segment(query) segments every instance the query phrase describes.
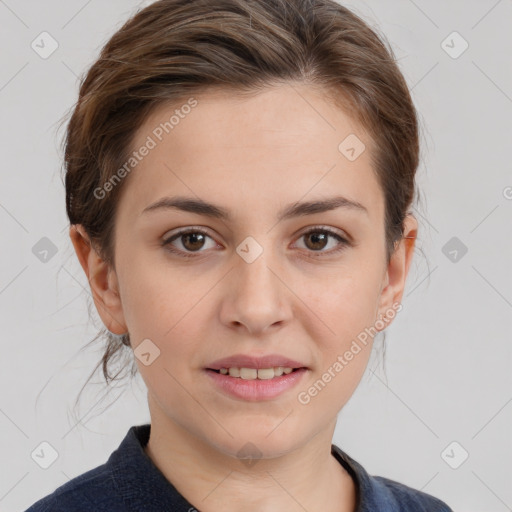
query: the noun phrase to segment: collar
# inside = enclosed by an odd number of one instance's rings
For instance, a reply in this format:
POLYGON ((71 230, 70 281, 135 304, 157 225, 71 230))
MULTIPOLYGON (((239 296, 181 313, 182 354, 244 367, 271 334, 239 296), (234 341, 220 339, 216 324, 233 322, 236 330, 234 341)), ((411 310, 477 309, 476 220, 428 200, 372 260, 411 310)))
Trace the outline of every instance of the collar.
POLYGON ((362 465, 356 461, 334 444, 331 444, 331 452, 334 456, 346 470, 350 474, 356 485, 356 512, 373 512, 377 510, 380 512, 391 512, 394 510, 387 492, 383 487, 381 483, 376 480, 375 477, 369 475, 362 465))
MULTIPOLYGON (((136 426, 132 426, 118 448, 111 455, 106 464, 111 474, 116 489, 128 509, 134 511, 161 512, 164 506, 167 510, 188 512, 195 509, 177 490, 166 478, 144 451, 150 436, 150 423, 136 426)), ((370 476, 362 466, 339 448, 333 444, 330 451, 356 482, 357 501, 356 512, 369 512, 377 510, 381 512, 387 512, 391 510, 382 501, 380 485, 374 478, 370 476)))
POLYGON ((111 455, 106 464, 110 471, 117 491, 129 511, 160 512, 164 510, 172 510, 178 512, 187 512, 195 509, 177 490, 166 478, 144 451, 149 439, 151 424, 145 424, 136 426, 132 426, 118 448, 111 455))

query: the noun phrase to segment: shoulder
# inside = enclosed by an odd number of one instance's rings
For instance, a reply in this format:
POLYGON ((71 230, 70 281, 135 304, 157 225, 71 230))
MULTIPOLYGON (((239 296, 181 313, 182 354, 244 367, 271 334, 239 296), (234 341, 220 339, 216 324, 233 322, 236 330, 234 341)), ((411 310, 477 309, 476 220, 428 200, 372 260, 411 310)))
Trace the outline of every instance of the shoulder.
POLYGON ((131 426, 118 448, 110 456, 106 462, 77 476, 58 488, 52 493, 35 502, 26 512, 88 512, 92 510, 96 512, 120 512, 126 509, 124 500, 133 494, 133 490, 141 480, 147 477, 149 463, 146 459, 141 444, 146 442, 149 436, 150 424, 131 426))
POLYGON ((370 478, 374 486, 378 499, 391 505, 390 510, 398 512, 453 512, 449 506, 438 498, 393 480, 379 476, 371 476, 370 478))
POLYGON ((58 488, 52 493, 36 502, 24 512, 88 512, 92 510, 96 512, 118 512, 125 511, 128 503, 134 511, 141 509, 140 503, 147 507, 148 499, 154 499, 153 490, 156 482, 164 486, 168 483, 144 452, 144 448, 149 438, 151 424, 144 424, 131 426, 116 450, 112 452, 106 462, 77 476, 58 488))
POLYGON ((377 510, 381 512, 453 512, 449 506, 438 498, 393 480, 383 477, 370 475, 361 464, 335 445, 332 445, 332 453, 335 457, 344 467, 352 477, 356 484, 358 491, 358 512, 371 512, 377 510))
POLYGON ((52 493, 39 500, 29 507, 25 512, 88 512, 91 510, 100 511, 107 510, 113 512, 123 509, 116 508, 115 493, 111 476, 105 463, 76 477, 59 487, 52 493))

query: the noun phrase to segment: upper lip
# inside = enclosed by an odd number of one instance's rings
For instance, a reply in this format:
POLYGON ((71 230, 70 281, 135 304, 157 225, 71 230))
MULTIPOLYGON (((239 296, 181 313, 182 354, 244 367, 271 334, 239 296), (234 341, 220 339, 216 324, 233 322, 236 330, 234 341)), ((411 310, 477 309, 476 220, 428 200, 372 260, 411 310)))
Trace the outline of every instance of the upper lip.
POLYGON ((218 370, 222 368, 249 368, 260 369, 277 367, 306 368, 305 364, 278 354, 272 354, 261 356, 261 357, 242 354, 236 354, 228 357, 216 360, 207 366, 208 369, 218 370))

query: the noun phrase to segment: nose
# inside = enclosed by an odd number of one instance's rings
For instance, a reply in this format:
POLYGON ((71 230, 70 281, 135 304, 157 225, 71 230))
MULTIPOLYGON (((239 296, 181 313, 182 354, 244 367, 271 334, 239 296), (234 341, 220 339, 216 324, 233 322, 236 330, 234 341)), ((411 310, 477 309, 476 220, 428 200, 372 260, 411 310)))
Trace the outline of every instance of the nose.
POLYGON ((226 277, 223 303, 221 309, 221 321, 228 327, 246 331, 252 335, 262 334, 273 328, 283 325, 289 321, 292 316, 292 309, 289 298, 293 295, 289 288, 290 284, 286 282, 286 278, 275 263, 270 262, 264 251, 257 259, 249 263, 242 258, 235 262, 235 267, 226 277))

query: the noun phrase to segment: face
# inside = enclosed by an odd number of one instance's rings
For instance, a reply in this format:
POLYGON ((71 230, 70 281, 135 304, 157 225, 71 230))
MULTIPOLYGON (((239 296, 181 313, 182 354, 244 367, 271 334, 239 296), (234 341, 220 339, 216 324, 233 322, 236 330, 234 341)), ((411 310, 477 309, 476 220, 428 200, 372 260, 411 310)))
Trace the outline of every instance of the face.
POLYGON ((156 143, 129 174, 116 213, 115 244, 115 270, 110 268, 107 284, 95 294, 98 310, 108 328, 119 333, 128 331, 137 359, 138 368, 147 386, 153 415, 177 426, 225 454, 235 455, 250 440, 266 458, 285 453, 303 444, 334 422, 338 413, 351 396, 365 371, 374 333, 388 326, 397 312, 413 248, 402 243, 388 266, 385 253, 384 196, 369 162, 371 141, 358 125, 318 91, 303 85, 284 85, 245 99, 219 92, 195 96, 197 104, 167 133, 160 128, 179 106, 159 107, 138 131, 132 150, 137 150, 151 139, 156 143), (292 360, 304 369, 270 379, 251 381, 208 371, 216 360, 240 354, 258 358, 271 354, 292 360), (212 204, 226 216, 210 215, 208 208, 182 208, 161 202, 179 197, 212 204), (345 138, 354 133, 367 147, 354 161, 338 148, 345 138), (290 211, 297 204, 327 201, 338 198, 338 202, 330 208, 306 208, 290 211))

